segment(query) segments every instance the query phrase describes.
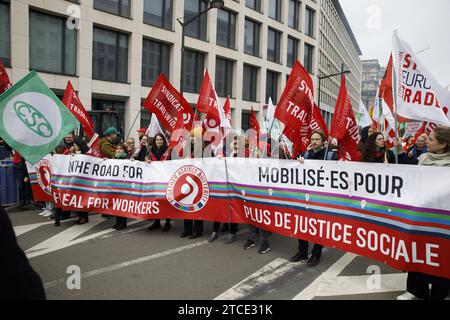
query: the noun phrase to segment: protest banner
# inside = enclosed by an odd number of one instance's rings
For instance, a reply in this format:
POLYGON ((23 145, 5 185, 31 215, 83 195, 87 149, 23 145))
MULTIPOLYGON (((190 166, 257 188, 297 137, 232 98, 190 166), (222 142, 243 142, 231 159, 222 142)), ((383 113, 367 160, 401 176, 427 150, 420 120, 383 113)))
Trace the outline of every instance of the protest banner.
POLYGON ((299 238, 374 259, 401 270, 415 271, 450 278, 450 170, 440 167, 396 165, 333 161, 306 160, 301 166, 298 161, 263 159, 221 158, 189 159, 147 163, 125 160, 104 160, 83 155, 69 156, 55 155, 45 157, 51 164, 51 190, 56 206, 65 210, 90 211, 141 219, 153 219, 172 218, 242 223, 251 224, 269 231, 294 238, 299 238), (443 183, 436 184, 437 179, 443 183))

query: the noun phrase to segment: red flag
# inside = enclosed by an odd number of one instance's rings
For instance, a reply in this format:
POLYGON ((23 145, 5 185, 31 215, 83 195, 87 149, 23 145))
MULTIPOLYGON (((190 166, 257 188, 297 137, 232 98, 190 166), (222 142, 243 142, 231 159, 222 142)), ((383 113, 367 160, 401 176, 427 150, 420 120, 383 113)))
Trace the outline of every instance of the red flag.
POLYGON ((255 114, 253 110, 253 108, 251 108, 250 118, 249 120, 250 124, 250 128, 254 130, 254 135, 252 134, 249 135, 249 140, 250 144, 255 145, 259 144, 260 127, 257 119, 255 114))
POLYGON ((193 109, 180 93, 173 87, 162 73, 158 78, 143 105, 146 109, 155 114, 162 125, 171 133, 176 127, 177 121, 179 116, 183 117, 183 122, 186 129, 191 131, 194 115, 193 109))
POLYGON ((347 92, 345 81, 346 80, 345 75, 343 75, 333 118, 330 132, 330 136, 337 139, 338 143, 338 159, 346 161, 359 161, 360 156, 357 150, 357 145, 360 138, 359 133, 358 126, 355 118, 350 99, 347 92))
POLYGON ((4 67, 3 63, 0 59, 0 94, 1 94, 8 89, 12 85, 9 78, 5 68, 4 67))
POLYGON ((322 116, 321 112, 316 103, 315 102, 311 112, 309 126, 304 125, 303 124, 299 131, 297 135, 301 138, 293 142, 293 150, 292 155, 295 159, 300 153, 304 153, 307 149, 310 143, 310 136, 312 131, 320 130, 324 132, 328 141, 328 129, 326 124, 322 116))
POLYGON ((274 116, 285 125, 283 132, 286 137, 294 143, 294 149, 306 150, 307 145, 302 137, 304 137, 308 134, 311 113, 314 103, 314 91, 313 82, 307 70, 297 61, 296 61, 289 77, 285 88, 281 96, 274 116))
POLYGON ((230 124, 231 124, 231 107, 229 94, 226 99, 226 101, 223 108, 224 110, 225 115, 230 124))
POLYGON ((217 110, 217 107, 218 103, 214 89, 208 73, 207 68, 204 73, 204 76, 200 90, 197 104, 197 108, 198 112, 206 113, 207 114, 210 110, 211 108, 215 106, 217 110))
POLYGON ((83 126, 88 137, 93 137, 95 132, 94 131, 94 125, 88 113, 83 106, 72 85, 70 81, 68 81, 64 95, 62 101, 63 103, 79 121, 83 126))
POLYGON ((257 132, 258 137, 259 136, 260 128, 258 121, 255 114, 253 110, 253 108, 251 108, 250 121, 250 127, 257 132))
POLYGON ((169 147, 166 153, 166 160, 168 157, 168 155, 170 155, 173 148, 177 147, 178 152, 178 156, 181 158, 183 155, 183 150, 187 142, 185 138, 184 133, 186 133, 185 129, 187 130, 186 126, 183 120, 183 119, 182 115, 178 116, 176 124, 172 134, 171 135, 170 140, 169 147))

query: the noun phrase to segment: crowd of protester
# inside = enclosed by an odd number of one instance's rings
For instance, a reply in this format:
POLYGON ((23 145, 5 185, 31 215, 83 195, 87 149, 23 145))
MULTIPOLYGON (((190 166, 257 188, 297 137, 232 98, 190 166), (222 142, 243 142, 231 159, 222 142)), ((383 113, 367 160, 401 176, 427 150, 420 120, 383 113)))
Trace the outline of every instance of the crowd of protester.
MULTIPOLYGON (((410 138, 395 140, 392 150, 387 148, 384 135, 370 127, 365 127, 360 132, 361 139, 358 145, 358 149, 361 155, 360 162, 385 163, 394 163, 416 165, 450 166, 450 128, 436 127, 429 136, 423 134, 408 148, 410 138)), ((284 141, 275 142, 267 137, 252 142, 246 135, 234 136, 222 156, 256 158, 270 155, 271 146, 275 143, 278 147, 280 159, 297 159, 300 166, 307 160, 338 160, 338 147, 333 145, 327 146, 327 138, 322 131, 313 131, 310 136, 310 144, 304 154, 291 155, 284 141)), ((139 141, 127 136, 124 143, 119 137, 119 132, 111 126, 103 132, 103 137, 99 142, 99 149, 103 159, 126 159, 150 163, 154 161, 171 161, 168 143, 170 136, 158 132, 154 137, 148 137, 143 129, 139 129, 139 141)), ((449 293, 449 280, 420 273, 412 272, 408 274, 407 292, 398 299, 444 299, 449 293)), ((20 200, 17 208, 22 209, 32 201, 30 183, 24 159, 17 152, 13 152, 13 159, 19 187, 20 200)), ((90 150, 85 140, 70 132, 53 152, 62 155, 89 154, 90 150)), ((53 202, 42 203, 42 211, 39 215, 55 220, 55 226, 60 226, 60 220, 69 219, 71 214, 79 216, 75 224, 89 223, 88 212, 68 212, 54 207, 53 202)), ((308 255, 309 243, 298 238, 298 250, 290 259, 291 263, 305 260, 308 267, 314 267, 320 263, 323 246, 313 243, 312 254, 308 255)), ((242 247, 247 250, 255 246, 259 237, 261 241, 258 252, 265 255, 270 249, 269 240, 271 233, 263 229, 249 225, 250 236, 242 247)), ((238 223, 224 223, 220 229, 221 222, 213 222, 213 231, 208 241, 213 242, 219 238, 220 232, 226 232, 225 245, 237 241, 238 223)), ((203 236, 204 221, 184 220, 183 231, 180 236, 193 239, 203 236)), ((150 231, 159 230, 166 232, 171 231, 171 219, 166 219, 163 227, 159 219, 154 219, 148 229, 150 231)), ((113 228, 120 230, 127 228, 127 218, 117 216, 113 228)), ((190 138, 191 148, 190 157, 194 157, 196 139, 202 139, 192 134, 190 138)), ((111 219, 110 215, 102 214, 104 218, 111 219)), ((214 151, 207 155, 214 156, 214 151)), ((201 147, 205 148, 204 141, 201 147)))

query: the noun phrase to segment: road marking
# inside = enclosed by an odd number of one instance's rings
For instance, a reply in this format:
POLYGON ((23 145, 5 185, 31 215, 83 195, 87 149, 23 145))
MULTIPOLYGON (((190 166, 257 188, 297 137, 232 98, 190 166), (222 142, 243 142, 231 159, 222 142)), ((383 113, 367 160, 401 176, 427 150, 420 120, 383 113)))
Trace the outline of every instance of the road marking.
MULTIPOLYGON (((130 266, 146 262, 167 256, 198 247, 202 246, 209 243, 206 239, 203 241, 198 242, 188 245, 168 250, 154 254, 112 265, 83 273, 81 275, 81 279, 86 278, 117 270, 129 267, 130 266)), ((44 284, 44 288, 47 289, 62 284, 66 283, 67 279, 65 278, 61 278, 56 280, 51 281, 44 284)))
POLYGON ((17 238, 19 236, 21 235, 37 228, 44 225, 52 224, 55 222, 44 222, 42 223, 38 223, 25 225, 15 226, 13 228, 17 238))
MULTIPOLYGON (((88 240, 93 239, 112 232, 116 232, 116 229, 109 228, 99 232, 77 239, 76 238, 93 228, 106 220, 99 215, 97 215, 90 218, 90 222, 82 225, 76 225, 63 231, 48 239, 38 244, 31 248, 26 251, 27 258, 32 258, 55 251, 84 242, 88 240)), ((137 223, 142 222, 142 220, 135 220, 128 223, 128 226, 131 226, 137 223)))
POLYGON ((256 290, 265 286, 279 278, 295 268, 298 268, 301 264, 290 263, 287 259, 277 258, 240 282, 231 288, 219 295, 213 300, 236 300, 243 299, 249 295, 256 290))
POLYGON ((346 253, 326 271, 321 275, 315 279, 312 283, 293 298, 293 300, 311 300, 315 296, 319 286, 322 282, 332 280, 330 281, 335 281, 335 279, 344 269, 348 264, 350 264, 357 255, 352 253, 346 253))
POLYGON ((318 287, 315 296, 331 296, 348 295, 367 294, 389 292, 404 291, 406 287, 407 273, 396 273, 392 274, 387 274, 379 275, 381 278, 380 289, 373 288, 369 288, 367 284, 370 277, 374 277, 374 275, 344 276, 339 276, 333 279, 325 279, 318 287))

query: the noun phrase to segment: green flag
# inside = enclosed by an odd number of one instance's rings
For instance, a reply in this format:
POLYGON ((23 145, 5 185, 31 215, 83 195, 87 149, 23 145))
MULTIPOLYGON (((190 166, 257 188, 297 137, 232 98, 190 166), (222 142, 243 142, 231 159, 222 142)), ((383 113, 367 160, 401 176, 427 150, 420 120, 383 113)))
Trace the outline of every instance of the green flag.
POLYGON ((28 161, 33 164, 41 159, 55 148, 62 140, 66 134, 75 130, 80 125, 78 121, 56 96, 45 84, 35 71, 32 71, 0 96, 0 137, 8 143, 12 148, 16 150, 28 161))

